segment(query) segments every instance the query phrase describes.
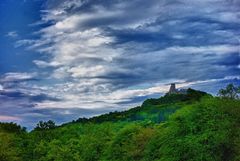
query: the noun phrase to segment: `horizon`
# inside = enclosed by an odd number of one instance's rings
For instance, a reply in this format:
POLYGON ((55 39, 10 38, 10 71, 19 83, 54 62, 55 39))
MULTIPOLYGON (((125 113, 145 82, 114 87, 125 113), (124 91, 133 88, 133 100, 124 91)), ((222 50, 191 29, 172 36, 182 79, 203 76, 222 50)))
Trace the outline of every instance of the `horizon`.
MULTIPOLYGON (((148 99, 156 99, 166 96, 169 92, 168 90, 167 92, 157 97, 148 98, 144 100, 143 99, 143 103, 142 101, 141 104, 134 107, 130 107, 126 109, 122 109, 121 111, 114 110, 116 111, 108 111, 108 112, 95 115, 88 117, 80 117, 74 120, 69 121, 67 122, 63 122, 59 124, 56 124, 56 128, 57 126, 59 127, 63 126, 63 125, 77 121, 77 120, 82 118, 91 119, 91 118, 100 116, 106 114, 110 114, 112 112, 123 112, 131 109, 134 108, 141 106, 144 102, 145 101, 148 99)), ((48 120, 39 120, 39 122, 35 123, 37 124, 30 126, 32 127, 26 127, 23 125, 13 121, 9 122, 10 121, 4 122, 0 121, 0 123, 16 123, 16 124, 21 126, 21 128, 26 128, 26 131, 29 132, 35 129, 33 128, 36 128, 36 125, 41 121, 45 122, 49 121, 53 121, 55 124, 55 120, 50 119, 48 120)), ((176 90, 183 89, 191 89, 196 90, 195 89, 191 88, 176 88, 176 90)), ((209 94, 214 97, 218 97, 219 96, 215 95, 205 92, 207 93, 205 94, 209 94)), ((206 92, 204 91, 197 90, 195 91, 206 92)), ((174 82, 173 84, 175 84, 174 82)))
POLYGON ((0 45, 0 122, 14 122, 32 129, 38 121, 54 120, 58 124, 66 123, 81 117, 90 117, 113 111, 126 110, 141 104, 145 99, 159 97, 168 91, 170 83, 176 82, 176 88, 192 88, 216 95, 219 89, 223 88, 230 83, 240 86, 240 2, 233 0, 170 0, 150 0, 146 2, 142 0, 127 1, 87 0, 1 0, 0 5, 0 45))

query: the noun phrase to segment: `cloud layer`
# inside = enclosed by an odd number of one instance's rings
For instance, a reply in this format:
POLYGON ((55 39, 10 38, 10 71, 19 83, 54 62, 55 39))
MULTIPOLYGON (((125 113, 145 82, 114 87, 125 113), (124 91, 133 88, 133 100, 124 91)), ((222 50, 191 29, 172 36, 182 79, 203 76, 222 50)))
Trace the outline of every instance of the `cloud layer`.
MULTIPOLYGON (((35 120, 51 118, 57 116, 56 120, 60 122, 83 116, 89 116, 112 110, 120 110, 138 105, 143 100, 149 97, 156 97, 168 91, 168 83, 179 82, 179 87, 193 87, 203 89, 207 86, 215 87, 208 92, 216 93, 217 89, 229 82, 238 82, 240 70, 239 65, 240 60, 239 53, 239 46, 240 9, 238 1, 231 0, 153 0, 145 1, 141 0, 123 1, 115 0, 111 1, 105 0, 47 0, 41 13, 41 21, 35 24, 45 24, 43 28, 33 33, 39 38, 33 39, 23 39, 16 42, 16 47, 24 47, 28 50, 37 52, 42 56, 32 61, 39 70, 33 73, 6 73, 1 78, 0 82, 2 89, 9 92, 1 93, 2 99, 9 100, 2 104, 1 108, 21 108, 17 117, 21 117, 26 120, 35 120)), ((6 113, 7 118, 10 113, 6 113)))

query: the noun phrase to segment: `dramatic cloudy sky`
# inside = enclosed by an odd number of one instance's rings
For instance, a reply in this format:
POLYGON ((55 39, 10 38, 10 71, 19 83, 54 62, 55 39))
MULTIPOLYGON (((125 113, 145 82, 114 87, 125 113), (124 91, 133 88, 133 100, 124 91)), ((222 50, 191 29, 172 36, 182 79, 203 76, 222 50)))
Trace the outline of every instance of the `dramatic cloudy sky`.
POLYGON ((234 0, 93 0, 0 0, 0 7, 0 121, 14 121, 30 128, 38 121, 52 119, 59 123, 67 122, 80 117, 88 117, 111 111, 121 110, 140 105, 143 100, 150 97, 158 97, 168 90, 168 84, 172 82, 178 82, 178 87, 186 88, 191 87, 215 94, 219 88, 223 87, 228 83, 240 84, 240 57, 239 53, 240 39, 240 0, 234 0))

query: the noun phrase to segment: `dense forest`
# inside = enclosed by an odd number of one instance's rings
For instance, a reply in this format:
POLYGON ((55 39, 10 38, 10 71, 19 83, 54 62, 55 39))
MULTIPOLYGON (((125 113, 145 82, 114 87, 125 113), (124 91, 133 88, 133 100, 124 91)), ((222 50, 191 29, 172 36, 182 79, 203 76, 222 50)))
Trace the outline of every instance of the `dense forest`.
POLYGON ((229 85, 224 89, 220 89, 218 97, 214 97, 204 92, 188 89, 187 94, 168 94, 157 99, 147 99, 142 105, 123 112, 114 112, 91 118, 83 118, 58 126, 51 120, 46 122, 41 121, 37 124, 35 129, 28 133, 25 128, 13 123, 0 123, 0 161, 102 161, 202 161, 240 161, 240 111, 239 88, 229 85))

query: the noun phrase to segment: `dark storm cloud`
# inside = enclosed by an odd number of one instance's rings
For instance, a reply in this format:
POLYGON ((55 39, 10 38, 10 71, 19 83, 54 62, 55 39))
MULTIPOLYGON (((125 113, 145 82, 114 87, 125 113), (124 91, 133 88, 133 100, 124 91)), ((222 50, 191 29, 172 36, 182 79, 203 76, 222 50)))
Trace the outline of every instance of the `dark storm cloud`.
POLYGON ((31 102, 41 102, 47 100, 53 101, 57 101, 60 99, 50 97, 45 94, 31 95, 29 95, 25 93, 17 91, 6 91, 2 90, 1 92, 0 90, 0 96, 3 97, 17 100, 18 99, 27 99, 31 102))
POLYGON ((240 63, 240 56, 239 54, 233 53, 234 54, 230 54, 226 56, 224 56, 217 62, 215 63, 218 65, 222 65, 228 67, 234 67, 238 68, 237 67, 240 63))

